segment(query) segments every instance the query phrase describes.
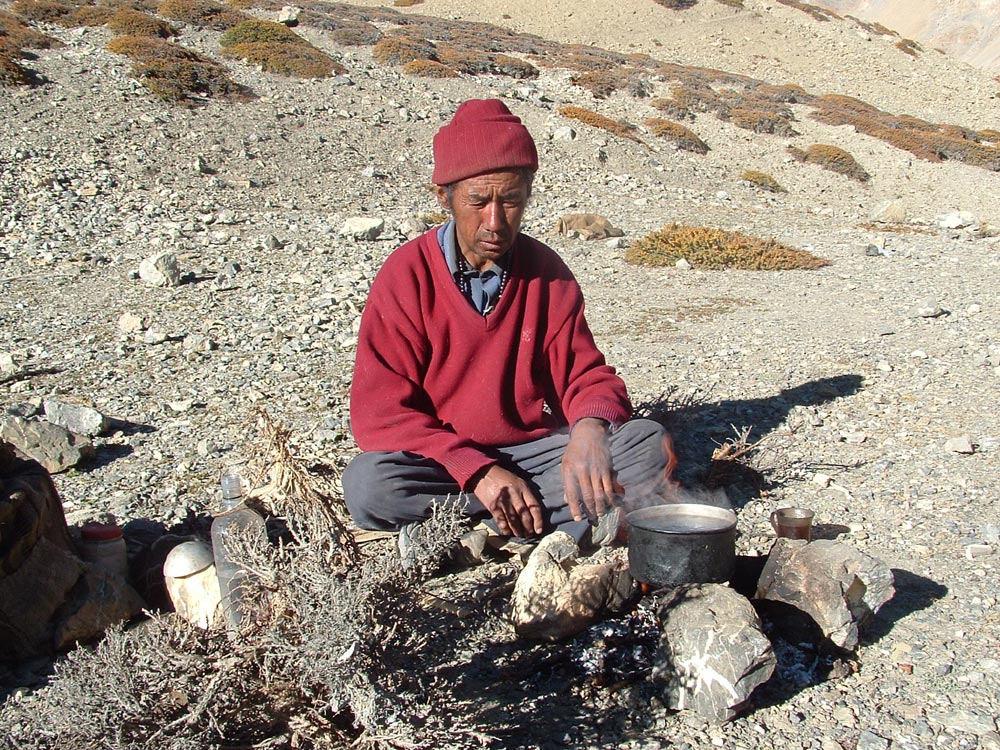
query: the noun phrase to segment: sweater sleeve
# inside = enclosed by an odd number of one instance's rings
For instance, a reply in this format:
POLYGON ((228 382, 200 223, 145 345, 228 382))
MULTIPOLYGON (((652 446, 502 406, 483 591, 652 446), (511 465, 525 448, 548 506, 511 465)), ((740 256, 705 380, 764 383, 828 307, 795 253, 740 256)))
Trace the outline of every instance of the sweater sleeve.
POLYGON ((362 451, 409 451, 434 460, 441 464, 463 489, 478 470, 495 462, 474 442, 459 436, 436 416, 429 397, 421 385, 431 351, 419 311, 419 292, 400 291, 400 284, 413 283, 412 278, 403 280, 405 274, 393 274, 389 272, 375 277, 362 317, 350 398, 351 431, 362 451))
POLYGON ((569 315, 553 336, 548 348, 548 355, 553 381, 559 395, 562 408, 570 427, 582 418, 593 417, 603 419, 618 427, 632 416, 632 409, 624 381, 618 376, 614 368, 607 364, 604 356, 599 350, 586 320, 582 293, 574 280, 571 285, 575 293, 569 315))

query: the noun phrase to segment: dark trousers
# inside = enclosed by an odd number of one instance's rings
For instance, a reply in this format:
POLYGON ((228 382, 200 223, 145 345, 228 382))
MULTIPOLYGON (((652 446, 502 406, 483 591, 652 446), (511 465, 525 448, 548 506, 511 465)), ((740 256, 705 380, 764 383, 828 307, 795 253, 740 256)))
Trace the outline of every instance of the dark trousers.
MULTIPOLYGON (((488 518, 489 514, 475 494, 462 492, 461 488, 439 463, 414 453, 400 452, 365 452, 355 457, 345 469, 342 480, 346 503, 356 524, 362 529, 397 530, 404 524, 425 520, 430 516, 432 503, 453 502, 465 504, 469 515, 488 518)), ((667 432, 659 423, 644 419, 629 421, 611 434, 610 443, 614 473, 626 493, 618 502, 627 509, 649 504, 648 499, 662 492, 669 460, 667 432)), ((569 439, 568 432, 559 432, 528 443, 493 450, 501 465, 525 478, 545 508, 547 531, 561 529, 579 539, 588 521, 575 522, 564 497, 561 461, 569 439)))

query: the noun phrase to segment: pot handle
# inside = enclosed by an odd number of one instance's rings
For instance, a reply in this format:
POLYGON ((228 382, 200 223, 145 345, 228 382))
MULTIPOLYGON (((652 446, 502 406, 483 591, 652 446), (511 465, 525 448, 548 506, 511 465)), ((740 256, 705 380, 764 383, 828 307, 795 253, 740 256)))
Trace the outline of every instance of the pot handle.
POLYGON ((776 519, 779 510, 775 510, 770 513, 769 518, 771 525, 777 535, 779 532, 779 528, 776 519))

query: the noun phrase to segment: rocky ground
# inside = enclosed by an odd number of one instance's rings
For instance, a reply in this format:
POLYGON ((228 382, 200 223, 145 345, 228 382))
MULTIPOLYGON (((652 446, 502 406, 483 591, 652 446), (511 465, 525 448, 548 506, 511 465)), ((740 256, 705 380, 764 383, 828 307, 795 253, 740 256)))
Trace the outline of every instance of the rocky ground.
MULTIPOLYGON (((834 681, 787 667, 748 716, 720 728, 659 708, 640 692, 578 696, 571 727, 524 707, 517 715, 529 724, 510 744, 559 746, 800 748, 999 748, 1000 693, 997 475, 1000 435, 995 413, 1000 391, 1000 245, 988 226, 1000 226, 1000 176, 968 165, 924 163, 877 140, 800 117, 801 143, 831 142, 851 151, 874 177, 867 186, 788 158, 785 139, 742 131, 704 114, 692 126, 714 149, 705 156, 622 140, 557 115, 559 105, 578 104, 633 121, 655 114, 645 102, 622 95, 596 102, 561 70, 546 69, 532 81, 486 77, 429 82, 374 63, 366 47, 339 48, 307 28, 301 33, 342 60, 349 75, 321 81, 292 82, 231 62, 232 75, 258 93, 255 102, 182 109, 155 101, 128 73, 127 61, 104 50, 106 29, 47 29, 67 44, 31 62, 47 81, 35 88, 0 90, 0 353, 6 374, 52 367, 59 372, 9 380, 0 387, 3 406, 31 414, 48 395, 91 403, 117 422, 98 445, 97 461, 55 477, 71 523, 105 513, 171 522, 212 511, 219 470, 254 451, 248 420, 259 406, 295 432, 301 455, 341 466, 356 450, 348 431, 346 398, 359 315, 378 264, 401 242, 404 221, 436 209, 429 189, 431 136, 465 98, 500 96, 526 121, 539 143, 542 166, 523 229, 559 249, 580 278, 597 341, 625 379, 636 403, 670 398, 682 481, 695 489, 717 444, 751 426, 772 481, 763 493, 734 488, 742 554, 767 554, 770 510, 792 504, 815 508, 821 531, 880 558, 894 569, 898 591, 857 652, 860 671, 834 681), (737 230, 810 249, 833 263, 812 272, 718 272, 630 266, 621 244, 565 239, 551 230, 560 215, 572 212, 599 212, 625 231, 625 244, 674 221, 737 230), (148 287, 137 275, 141 259, 168 249, 177 255, 184 280, 177 287, 148 287), (357 240, 339 232, 349 217, 383 218, 386 228, 376 240, 357 240), (762 193, 738 179, 746 168, 764 169, 789 190, 787 194, 762 193), (891 232, 866 223, 888 201, 905 223, 891 232), (626 719, 601 725, 590 720, 630 701, 626 719)), ((672 15, 638 39, 664 58, 763 75, 760 59, 772 59, 775 80, 869 97, 876 105, 980 128, 997 127, 996 83, 948 60, 912 61, 909 85, 873 82, 862 59, 882 70, 895 49, 819 23, 787 38, 810 18, 791 8, 748 2, 746 45, 700 46, 697 60, 671 56, 651 43, 686 24, 672 15), (843 36, 836 83, 821 59, 782 56, 779 51, 827 44, 830 33, 843 36), (760 31, 774 46, 756 48, 760 31)), ((510 25, 539 33, 565 34, 566 4, 553 3, 536 14, 512 6, 510 25)), ((470 19, 478 6, 439 1, 417 10, 470 19)), ((635 0, 616 4, 621 21, 669 10, 635 0)), ((601 22, 578 40, 613 48, 617 37, 601 22)), ((186 29, 184 42, 212 53, 218 34, 186 29)), ((704 2, 691 12, 720 13, 721 4, 704 2)), ((491 628, 511 642, 499 619, 491 628)))

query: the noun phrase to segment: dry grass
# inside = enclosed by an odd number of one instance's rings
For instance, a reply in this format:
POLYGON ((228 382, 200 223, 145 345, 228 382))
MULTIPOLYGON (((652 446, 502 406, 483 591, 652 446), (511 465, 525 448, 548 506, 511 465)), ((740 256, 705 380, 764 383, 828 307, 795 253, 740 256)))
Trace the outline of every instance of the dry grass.
POLYGON ((794 158, 805 163, 815 164, 823 168, 864 183, 870 181, 870 175, 854 158, 850 153, 838 147, 826 144, 814 144, 804 150, 793 147, 788 149, 794 158))
POLYGON ((630 67, 623 67, 618 69, 608 70, 604 69, 586 71, 573 76, 570 81, 574 84, 589 90, 595 98, 601 99, 606 98, 618 90, 637 98, 647 97, 652 89, 646 71, 630 67))
POLYGON ((106 5, 97 6, 91 5, 85 5, 77 8, 68 16, 64 18, 64 23, 69 26, 76 27, 94 27, 107 24, 110 20, 119 11, 106 5))
POLYGON ((657 98, 650 101, 651 106, 666 115, 673 120, 694 120, 694 114, 680 102, 673 98, 657 98))
POLYGON ((785 193, 788 191, 782 186, 769 174, 755 170, 745 170, 740 174, 740 179, 756 187, 769 192, 780 193, 785 193))
POLYGON ((660 118, 648 118, 643 122, 655 136, 669 141, 682 150, 689 151, 700 154, 706 154, 710 150, 708 145, 695 133, 688 128, 681 124, 660 118))
POLYGON ((208 28, 222 31, 251 18, 247 14, 212 0, 164 0, 158 7, 157 12, 162 16, 200 28, 208 28))
POLYGON ((154 37, 164 39, 178 35, 178 30, 163 20, 143 12, 127 8, 118 8, 107 20, 107 26, 118 35, 132 35, 154 37))
POLYGON ((728 110, 722 118, 741 128, 763 134, 772 134, 787 137, 798 135, 791 124, 790 115, 763 109, 736 107, 728 110))
POLYGON ((248 92, 230 79, 222 65, 192 50, 167 41, 149 37, 127 35, 114 38, 107 46, 108 50, 129 57, 132 61, 132 74, 157 97, 169 102, 192 104, 206 97, 214 97, 232 100, 242 100, 247 98, 248 92))
POLYGON ((685 259, 692 267, 704 269, 775 270, 813 269, 829 266, 829 261, 802 250, 791 248, 772 239, 764 240, 739 233, 713 228, 672 224, 639 240, 626 250, 625 261, 638 265, 658 267, 674 265, 678 260, 685 259))
POLYGON ((410 7, 421 4, 425 0, 394 0, 392 4, 396 7, 410 7))
POLYGON ((26 49, 44 49, 62 45, 56 39, 30 28, 19 18, 8 11, 0 10, 0 86, 34 85, 40 81, 34 71, 21 64, 26 49))
POLYGON ((538 71, 533 65, 522 60, 503 54, 470 50, 453 46, 442 42, 436 49, 433 59, 454 70, 469 75, 480 75, 485 74, 504 75, 518 79, 537 77, 538 71))
POLYGON ((575 106, 564 106, 559 109, 559 114, 565 117, 577 120, 589 126, 604 130, 616 136, 643 143, 635 134, 635 126, 609 118, 587 109, 575 106))

